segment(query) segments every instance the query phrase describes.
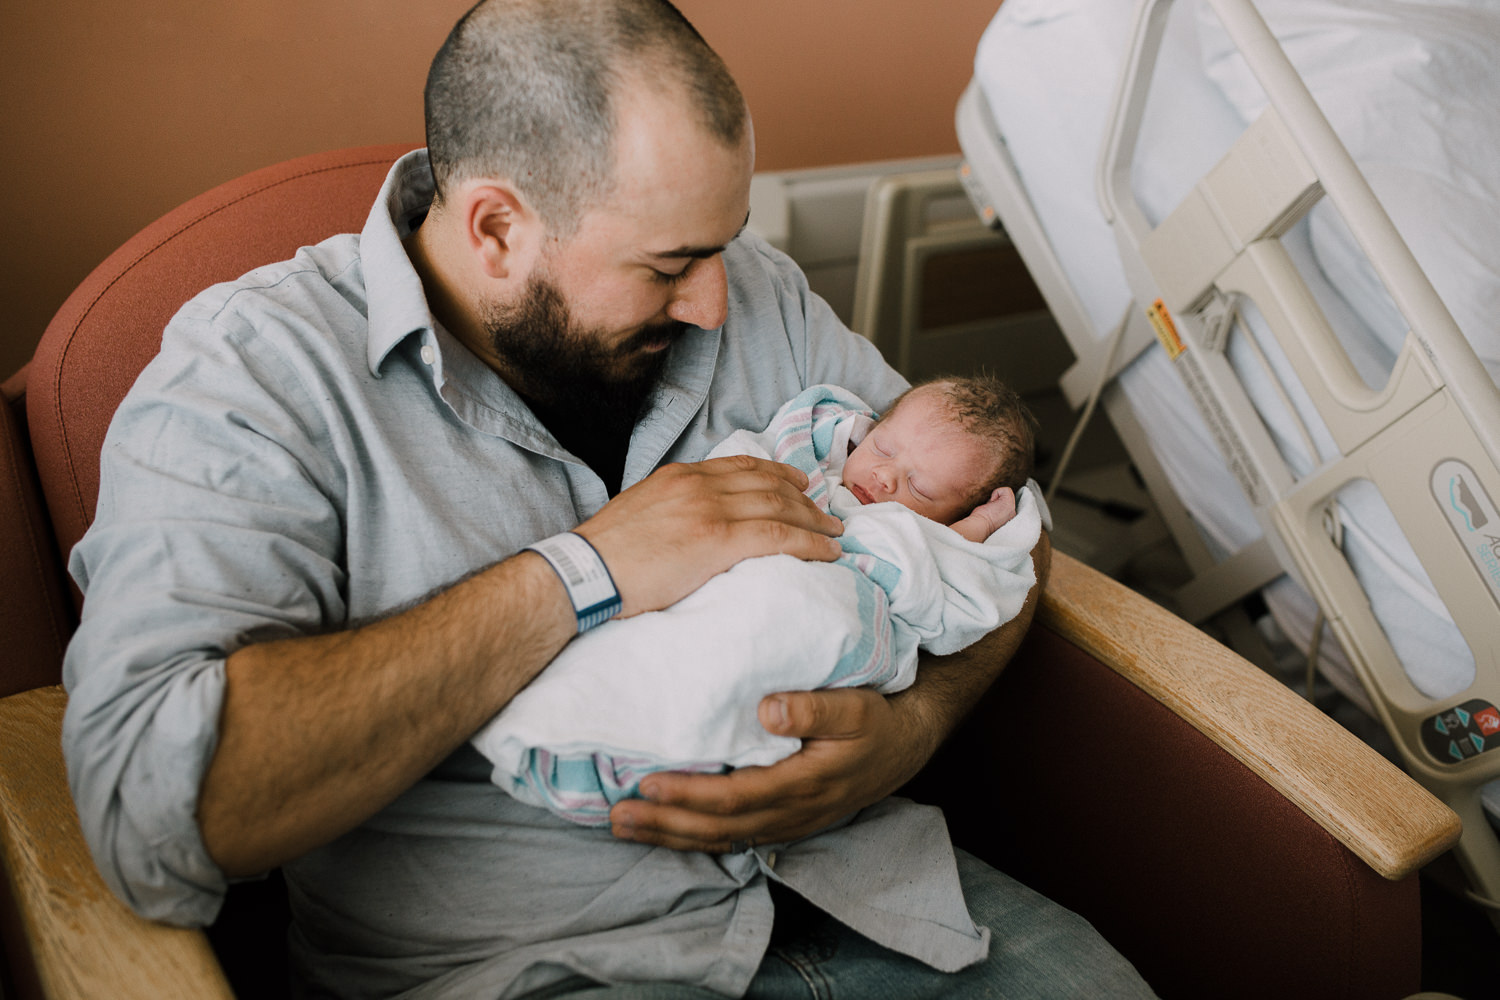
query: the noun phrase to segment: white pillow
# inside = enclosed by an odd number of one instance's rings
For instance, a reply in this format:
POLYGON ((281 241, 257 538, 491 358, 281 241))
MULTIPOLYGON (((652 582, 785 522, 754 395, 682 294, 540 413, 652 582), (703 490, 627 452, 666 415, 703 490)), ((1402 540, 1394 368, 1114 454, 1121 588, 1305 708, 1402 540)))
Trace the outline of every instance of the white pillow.
MULTIPOLYGON (((1500 4, 1494 0, 1256 0, 1260 12, 1490 374, 1500 383, 1500 67, 1500 4)), ((1328 199, 1317 205, 1310 220, 1314 257, 1330 281, 1394 353, 1408 328, 1328 199)), ((1205 69, 1248 125, 1267 105, 1263 92, 1211 9, 1203 3, 1197 13, 1205 69)))

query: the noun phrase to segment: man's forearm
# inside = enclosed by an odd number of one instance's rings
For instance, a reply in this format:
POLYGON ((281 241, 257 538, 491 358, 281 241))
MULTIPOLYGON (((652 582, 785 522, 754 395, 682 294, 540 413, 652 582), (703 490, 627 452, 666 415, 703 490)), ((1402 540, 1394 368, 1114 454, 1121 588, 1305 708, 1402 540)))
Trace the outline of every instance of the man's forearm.
POLYGON ((941 657, 923 654, 916 681, 910 688, 892 697, 904 714, 910 712, 911 734, 920 742, 912 748, 927 760, 958 726, 1014 655, 1030 626, 1050 569, 1050 539, 1044 530, 1032 552, 1037 580, 1019 613, 1012 619, 979 641, 956 653, 941 657))
POLYGON ((542 558, 528 551, 479 574, 398 615, 348 632, 248 646, 229 657, 218 744, 202 785, 198 817, 204 844, 228 876, 258 873, 334 838, 382 808, 466 740, 549 662, 576 631, 574 613, 559 579, 542 558))

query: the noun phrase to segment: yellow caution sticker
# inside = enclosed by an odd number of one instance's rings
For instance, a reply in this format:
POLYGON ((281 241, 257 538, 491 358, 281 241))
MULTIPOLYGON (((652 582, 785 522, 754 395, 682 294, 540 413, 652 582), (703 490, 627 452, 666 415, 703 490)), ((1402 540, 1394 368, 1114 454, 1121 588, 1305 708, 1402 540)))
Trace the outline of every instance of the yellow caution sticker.
POLYGON ((1166 351, 1170 359, 1175 360, 1187 349, 1180 337, 1169 312, 1159 297, 1147 308, 1146 313, 1154 329, 1157 338, 1166 351))

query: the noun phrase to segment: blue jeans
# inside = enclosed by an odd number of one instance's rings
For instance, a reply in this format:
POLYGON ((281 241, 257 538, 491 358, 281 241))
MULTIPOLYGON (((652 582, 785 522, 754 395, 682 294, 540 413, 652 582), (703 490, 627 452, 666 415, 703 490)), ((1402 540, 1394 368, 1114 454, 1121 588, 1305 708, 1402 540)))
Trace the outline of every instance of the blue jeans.
MULTIPOLYGON (((987 960, 955 973, 942 973, 876 944, 807 906, 787 905, 786 893, 777 898, 777 931, 745 1000, 956 1000, 960 998, 1003 998, 1007 1000, 1052 1000, 1106 997, 1116 1000, 1155 997, 1130 964, 1101 938, 1088 922, 964 852, 955 851, 965 899, 976 923, 990 928, 991 942, 987 960)), ((669 984, 630 984, 606 987, 580 979, 554 985, 537 996, 573 1000, 722 1000, 720 995, 701 988, 669 984)))

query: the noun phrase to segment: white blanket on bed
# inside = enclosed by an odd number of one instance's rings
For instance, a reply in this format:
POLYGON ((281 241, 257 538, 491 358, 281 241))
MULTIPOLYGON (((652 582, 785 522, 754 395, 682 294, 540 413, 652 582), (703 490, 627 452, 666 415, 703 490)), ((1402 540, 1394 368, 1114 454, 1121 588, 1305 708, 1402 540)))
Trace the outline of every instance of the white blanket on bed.
POLYGON ((735 767, 773 763, 798 749, 800 740, 768 734, 757 721, 757 703, 772 692, 867 684, 892 693, 914 680, 919 646, 939 654, 959 650, 1017 614, 1035 580, 1030 556, 1043 522, 1033 488, 1020 492, 1017 516, 980 545, 893 502, 862 506, 838 480, 848 448, 874 423, 866 405, 843 389, 817 385, 785 405, 765 432, 732 434, 712 454, 749 454, 790 463, 809 473, 809 497, 845 520, 844 556, 836 563, 805 562, 783 555, 743 561, 668 609, 607 623, 573 640, 543 673, 473 738, 473 743, 494 765, 492 780, 515 797, 583 824, 604 825, 611 804, 634 794, 642 776, 660 770, 721 771, 735 767))

